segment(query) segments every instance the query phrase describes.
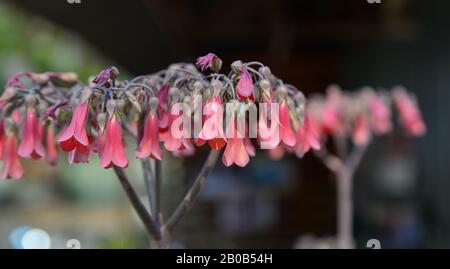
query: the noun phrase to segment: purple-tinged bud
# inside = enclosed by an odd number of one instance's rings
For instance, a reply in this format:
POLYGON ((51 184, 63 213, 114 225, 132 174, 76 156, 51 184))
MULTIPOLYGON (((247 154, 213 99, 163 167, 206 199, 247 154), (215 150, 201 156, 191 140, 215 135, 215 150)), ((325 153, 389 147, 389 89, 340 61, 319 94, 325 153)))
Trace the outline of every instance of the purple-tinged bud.
POLYGON ((112 116, 115 110, 117 104, 116 103, 114 100, 108 100, 106 104, 106 110, 109 116, 112 116))
POLYGON ((92 82, 96 83, 98 85, 106 87, 110 87, 112 86, 110 83, 111 80, 115 80, 119 73, 118 69, 116 67, 112 66, 104 69, 98 74, 96 76, 93 80, 92 82))
POLYGON ((212 53, 208 53, 207 55, 197 58, 196 65, 203 71, 207 69, 208 68, 215 72, 217 72, 221 69, 222 65, 222 60, 216 55, 212 53))

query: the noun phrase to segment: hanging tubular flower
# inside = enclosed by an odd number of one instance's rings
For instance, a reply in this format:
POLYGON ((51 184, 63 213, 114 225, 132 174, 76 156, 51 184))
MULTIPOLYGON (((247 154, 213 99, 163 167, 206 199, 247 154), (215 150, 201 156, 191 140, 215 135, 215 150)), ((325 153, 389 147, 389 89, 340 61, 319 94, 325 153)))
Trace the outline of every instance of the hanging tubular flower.
POLYGON ((100 152, 98 149, 94 150, 94 146, 95 146, 99 147, 100 139, 101 135, 100 135, 98 140, 97 141, 97 145, 95 145, 93 136, 88 136, 89 140, 89 144, 86 150, 81 151, 77 148, 69 152, 68 153, 68 160, 69 164, 85 163, 89 163, 90 161, 91 152, 95 152, 95 151, 100 152))
POLYGON ((256 155, 256 151, 254 146, 251 140, 249 139, 251 138, 245 137, 244 140, 244 145, 246 150, 249 155, 249 156, 254 157, 256 155))
POLYGON ((370 97, 368 105, 371 113, 370 118, 370 123, 371 127, 375 134, 380 135, 385 134, 391 131, 392 127, 391 116, 391 112, 387 104, 384 103, 379 96, 374 94, 370 97))
POLYGON ((101 148, 100 152, 100 166, 104 168, 110 168, 114 165, 119 167, 124 168, 128 166, 128 159, 125 153, 122 135, 122 129, 120 120, 114 112, 107 121, 106 127, 102 139, 103 139, 101 148))
POLYGON ((302 158, 311 148, 315 150, 320 150, 321 146, 318 137, 316 124, 313 119, 310 119, 309 115, 305 112, 304 118, 304 122, 303 126, 299 126, 297 133, 297 142, 295 146, 295 152, 298 158, 302 158))
POLYGON ((280 121, 280 134, 281 140, 286 146, 291 147, 295 146, 296 140, 296 138, 291 126, 291 121, 288 106, 286 102, 282 102, 279 107, 280 121))
POLYGON ((81 152, 86 151, 89 144, 88 135, 87 137, 86 127, 88 116, 88 111, 89 107, 88 102, 83 102, 78 105, 75 110, 73 114, 72 119, 70 125, 63 129, 59 136, 58 141, 61 147, 65 151, 72 151, 76 149, 81 152))
MULTIPOLYGON (((259 117, 257 128, 258 126, 258 136, 261 146, 265 149, 275 149, 279 145, 281 140, 280 136, 279 113, 276 113, 276 111, 271 111, 270 114, 264 109, 261 114, 260 119, 259 117)), ((279 112, 279 106, 278 109, 279 112)))
POLYGON ((55 137, 55 133, 53 124, 51 124, 47 127, 46 140, 46 147, 47 151, 46 154, 46 159, 48 163, 55 166, 58 160, 58 151, 57 146, 55 142, 56 141, 55 137))
POLYGON ((358 115, 355 121, 352 135, 353 143, 360 146, 362 145, 366 145, 370 142, 371 136, 369 125, 368 121, 366 116, 361 114, 362 115, 358 115))
POLYGON ((184 138, 182 140, 182 146, 177 150, 173 152, 174 156, 179 157, 184 157, 193 156, 195 153, 195 148, 190 139, 184 138))
POLYGON ((249 154, 244 143, 244 139, 245 135, 239 132, 235 125, 234 121, 230 121, 227 128, 227 132, 228 142, 225 149, 222 160, 225 166, 231 166, 233 163, 241 167, 245 167, 248 163, 250 159, 249 154))
POLYGON ((22 136, 21 143, 18 150, 18 154, 20 157, 27 158, 38 159, 45 156, 45 151, 42 142, 42 133, 43 127, 38 121, 34 109, 28 109, 24 120, 22 136))
POLYGON ((204 125, 200 134, 199 138, 203 140, 208 141, 208 145, 214 150, 218 150, 224 147, 227 142, 223 128, 223 114, 222 103, 221 99, 217 96, 212 96, 209 100, 204 109, 204 113, 206 116, 204 125))
POLYGON ((203 71, 209 68, 210 69, 215 72, 218 72, 221 68, 222 64, 222 60, 214 54, 212 53, 208 53, 207 55, 197 58, 196 65, 203 71))
POLYGON ((162 151, 160 145, 159 138, 158 121, 156 113, 150 112, 145 121, 144 126, 143 135, 141 140, 135 153, 136 157, 141 158, 147 158, 149 157, 153 159, 162 160, 162 151))
MULTIPOLYGON (((392 131, 391 110, 393 109, 392 105, 394 102, 399 114, 399 119, 400 123, 410 135, 418 136, 424 134, 426 130, 421 114, 416 102, 404 88, 400 87, 396 87, 390 92, 380 91, 378 92, 369 87, 365 87, 358 91, 350 92, 341 92, 337 86, 330 86, 326 96, 317 95, 308 101, 308 115, 304 115, 306 119, 317 121, 319 126, 318 135, 319 140, 325 143, 328 137, 333 136, 333 139, 351 139, 353 146, 358 146, 363 148, 370 143, 373 135, 382 135, 392 131)), ((309 124, 306 120, 303 128, 307 128, 309 124)))
POLYGON ((237 95, 240 100, 244 100, 248 99, 253 100, 254 98, 253 93, 254 87, 252 78, 249 72, 245 66, 241 65, 240 68, 240 78, 236 86, 236 91, 237 95))
POLYGON ((159 124, 160 132, 162 133, 166 132, 169 125, 169 110, 168 112, 165 106, 166 106, 166 102, 167 102, 170 85, 166 84, 163 84, 160 88, 158 92, 158 106, 157 113, 159 120, 159 124))
POLYGON ((415 100, 401 87, 398 87, 393 90, 393 94, 397 109, 399 113, 399 120, 402 125, 408 133, 414 136, 423 136, 426 132, 426 127, 424 122, 420 111, 415 100))
POLYGON ((3 155, 4 161, 2 169, 0 173, 0 178, 5 179, 19 179, 23 177, 24 173, 23 167, 20 163, 19 158, 17 154, 17 140, 15 135, 11 132, 12 133, 7 134, 3 142, 4 143, 3 148, 3 155))
MULTIPOLYGON (((180 127, 180 125, 175 124, 181 120, 183 116, 181 110, 180 112, 176 114, 172 114, 172 112, 170 112, 168 123, 168 130, 162 135, 164 143, 164 147, 169 151, 173 152, 178 150, 183 146, 182 141, 183 137, 175 137, 174 132, 180 133, 184 132, 180 129, 175 127, 177 126, 180 127), (176 131, 174 130, 177 129, 176 131)), ((169 110, 170 111, 172 111, 172 105, 169 110)))
POLYGON ((322 119, 322 123, 323 131, 328 134, 334 134, 340 136, 345 136, 345 124, 342 118, 342 107, 343 99, 340 87, 335 85, 332 85, 327 88, 327 94, 325 103, 323 109, 322 119))

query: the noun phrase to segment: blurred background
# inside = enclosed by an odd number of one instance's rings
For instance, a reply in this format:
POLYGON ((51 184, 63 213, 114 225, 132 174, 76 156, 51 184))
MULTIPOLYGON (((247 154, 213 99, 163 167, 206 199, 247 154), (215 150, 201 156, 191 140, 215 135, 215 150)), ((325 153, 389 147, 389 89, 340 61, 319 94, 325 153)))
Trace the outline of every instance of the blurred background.
MULTIPOLYGON (((125 77, 155 72, 176 61, 194 62, 196 57, 211 52, 218 54, 226 65, 237 59, 245 61, 258 60, 269 66, 275 74, 307 93, 323 92, 328 84, 337 83, 347 90, 367 85, 389 88, 400 83, 417 95, 429 130, 424 138, 414 140, 406 139, 400 131, 375 140, 365 157, 355 179, 355 236, 359 247, 364 248, 368 239, 380 239, 382 248, 450 248, 450 175, 448 134, 450 126, 447 116, 450 111, 450 8, 450 1, 382 0, 380 4, 371 4, 366 0, 328 1, 324 0, 236 1, 209 1, 205 0, 179 1, 146 0, 134 1, 81 0, 80 5, 66 0, 1 0, 0 5, 0 83, 4 84, 8 77, 18 71, 76 71, 84 79, 109 65, 116 65, 125 77)), ((311 153, 301 161, 289 155, 277 162, 260 153, 244 168, 225 168, 221 163, 217 165, 199 202, 182 222, 173 236, 172 248, 306 248, 318 240, 326 247, 328 239, 335 234, 335 183, 333 177, 311 153)), ((95 158, 90 164, 69 166, 63 159, 55 169, 40 162, 25 162, 26 177, 19 181, 0 181, 0 248, 20 247, 17 242, 30 229, 43 229, 51 239, 51 248, 64 248, 68 239, 77 238, 84 248, 147 248, 147 242, 144 230, 128 203, 112 171, 100 169, 95 158)), ((166 156, 163 163, 163 210, 166 215, 172 212, 187 191, 206 154, 200 150, 196 157, 181 159, 166 156)), ((139 193, 145 198, 144 185, 139 173, 139 165, 133 162, 128 170, 139 193)), ((34 236, 48 236, 38 232, 34 236)))

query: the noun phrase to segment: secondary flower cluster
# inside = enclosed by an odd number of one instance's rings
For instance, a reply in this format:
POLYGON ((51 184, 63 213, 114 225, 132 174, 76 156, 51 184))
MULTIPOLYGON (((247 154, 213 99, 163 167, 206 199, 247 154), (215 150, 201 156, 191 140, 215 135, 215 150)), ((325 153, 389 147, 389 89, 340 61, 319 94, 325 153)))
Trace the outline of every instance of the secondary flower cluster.
MULTIPOLYGON (((0 98, 0 158, 3 162, 0 178, 21 178, 24 173, 19 158, 34 159, 44 159, 51 164, 57 164, 59 149, 67 153, 69 163, 89 163, 92 154, 98 154, 101 168, 116 166, 124 168, 128 166, 128 157, 124 146, 130 140, 124 138, 126 133, 136 141, 135 157, 162 160, 163 148, 177 156, 188 156, 194 154, 196 146, 207 144, 214 150, 224 149, 222 161, 227 166, 233 165, 244 166, 255 153, 255 143, 268 142, 270 149, 281 145, 303 152, 306 144, 311 144, 310 132, 303 120, 305 101, 303 94, 294 87, 284 83, 272 74, 269 68, 258 62, 244 63, 240 61, 233 62, 228 75, 219 73, 223 62, 215 55, 211 53, 198 59, 196 65, 183 63, 173 64, 166 69, 153 74, 136 77, 130 80, 118 80, 119 71, 113 67, 106 68, 90 79, 87 85, 81 84, 75 73, 64 73, 48 72, 44 73, 22 72, 14 75, 8 80, 3 94, 0 98), (221 114, 215 113, 230 102, 247 108, 253 104, 278 104, 274 114, 271 108, 261 111, 255 125, 244 115, 247 127, 239 131, 237 119, 228 120, 221 114), (187 117, 195 124, 200 122, 200 129, 181 137, 174 134, 175 125, 187 117), (192 111, 174 112, 174 107, 181 103, 191 107, 192 111), (192 112, 199 107, 211 110, 198 116, 192 112), (255 128, 258 134, 254 138, 249 135, 255 128), (210 70, 207 74, 200 72, 197 67, 203 71, 210 70), (201 96, 200 101, 194 96, 201 96), (274 129, 272 125, 280 127, 274 129)), ((320 147, 313 143, 313 148, 320 147)))
MULTIPOLYGON (((311 149, 320 150, 326 142, 329 137, 335 137, 349 139, 355 146, 363 146, 369 144, 373 135, 383 135, 391 132, 393 127, 393 113, 395 108, 398 121, 408 135, 418 137, 424 135, 427 130, 415 97, 400 86, 395 87, 390 91, 377 91, 370 87, 365 87, 357 91, 342 91, 338 85, 332 85, 327 88, 326 94, 315 94, 309 96, 304 115, 304 123, 297 133, 297 144, 295 152, 300 158, 311 149)), ((290 152, 294 150, 281 145, 275 149, 270 151, 270 155, 275 159, 282 158, 285 152, 290 152)))
POLYGON ((326 96, 312 96, 308 103, 306 116, 310 125, 314 129, 319 139, 323 141, 330 136, 349 137, 355 145, 366 145, 371 141, 372 135, 383 135, 392 131, 393 125, 392 119, 393 109, 396 108, 399 122, 409 136, 421 136, 425 134, 426 128, 420 111, 417 103, 413 95, 409 94, 403 87, 398 86, 393 88, 390 92, 386 91, 376 91, 370 87, 365 87, 358 91, 352 92, 343 92, 337 85, 332 85, 327 88, 326 96))

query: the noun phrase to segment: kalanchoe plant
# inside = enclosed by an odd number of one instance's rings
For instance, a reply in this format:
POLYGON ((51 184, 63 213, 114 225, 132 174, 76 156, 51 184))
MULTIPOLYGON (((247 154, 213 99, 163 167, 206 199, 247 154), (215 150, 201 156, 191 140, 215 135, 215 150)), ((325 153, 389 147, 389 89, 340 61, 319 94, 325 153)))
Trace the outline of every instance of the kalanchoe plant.
POLYGON ((359 166, 365 152, 371 141, 373 136, 389 134, 393 129, 392 116, 395 107, 398 115, 398 121, 408 136, 417 137, 425 134, 426 128, 422 116, 415 98, 402 87, 398 86, 389 91, 376 91, 369 87, 353 92, 343 92, 336 84, 328 87, 326 95, 317 95, 309 98, 305 114, 305 122, 304 127, 306 139, 300 140, 305 143, 304 152, 311 148, 316 149, 315 153, 323 163, 334 175, 337 181, 337 248, 354 248, 353 231, 353 206, 352 193, 354 173, 359 166), (330 139, 334 144, 334 153, 327 150, 327 143, 330 139))
POLYGON ((203 71, 209 69, 212 73, 204 74, 191 64, 179 63, 153 74, 139 76, 129 80, 118 80, 119 71, 114 67, 105 68, 84 86, 73 73, 44 73, 22 72, 10 77, 0 101, 0 155, 3 162, 1 178, 20 179, 24 173, 18 157, 29 159, 44 159, 53 166, 57 162, 59 149, 67 153, 68 163, 88 163, 92 154, 99 154, 99 166, 106 169, 113 168, 128 198, 146 229, 153 247, 163 248, 168 246, 170 235, 179 221, 191 208, 219 157, 226 166, 234 165, 245 166, 255 154, 255 145, 271 150, 281 146, 288 148, 300 157, 311 148, 319 149, 320 145, 308 118, 304 119, 305 99, 302 93, 292 86, 275 77, 267 66, 257 62, 234 62, 228 75, 219 73, 223 62, 212 53, 197 59, 197 66, 203 71), (203 145, 212 148, 198 176, 176 210, 167 218, 160 212, 161 162, 165 154, 171 153, 177 156, 188 156, 195 153, 195 148, 203 145), (125 150, 125 136, 133 138, 136 143, 134 155, 140 160, 150 206, 149 211, 144 207, 124 171, 130 162, 125 150))

